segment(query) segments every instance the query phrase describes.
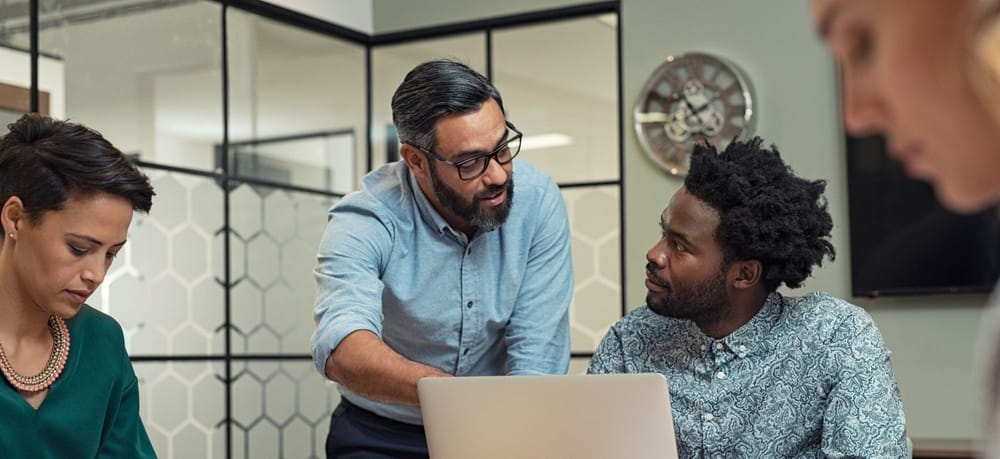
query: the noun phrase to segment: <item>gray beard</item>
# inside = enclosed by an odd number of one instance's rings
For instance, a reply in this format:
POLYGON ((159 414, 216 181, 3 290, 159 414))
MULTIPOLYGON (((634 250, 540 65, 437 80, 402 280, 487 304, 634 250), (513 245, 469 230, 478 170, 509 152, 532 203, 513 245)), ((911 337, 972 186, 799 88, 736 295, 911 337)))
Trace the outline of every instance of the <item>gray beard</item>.
POLYGON ((438 179, 435 166, 430 163, 432 185, 437 199, 444 208, 459 218, 482 231, 488 231, 498 228, 506 221, 512 205, 513 197, 513 181, 511 175, 504 184, 492 186, 475 194, 470 203, 466 205, 462 196, 438 179), (495 195, 502 190, 506 190, 506 198, 503 203, 493 207, 484 207, 481 202, 488 197, 495 195))

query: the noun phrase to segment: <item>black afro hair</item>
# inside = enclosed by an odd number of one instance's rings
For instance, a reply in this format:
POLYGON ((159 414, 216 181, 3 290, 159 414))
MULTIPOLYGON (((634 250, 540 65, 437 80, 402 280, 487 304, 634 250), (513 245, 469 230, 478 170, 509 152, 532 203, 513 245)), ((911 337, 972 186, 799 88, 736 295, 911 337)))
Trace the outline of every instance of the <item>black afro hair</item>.
POLYGON ((706 144, 696 146, 684 185, 688 192, 718 211, 720 222, 716 235, 727 261, 759 260, 763 267, 763 284, 772 292, 783 283, 791 288, 798 288, 810 275, 814 266, 821 265, 824 257, 835 258, 835 250, 829 239, 833 224, 823 194, 826 184, 823 180, 810 181, 797 177, 783 161, 773 144, 769 149, 761 148, 762 140, 757 137, 749 140, 732 142, 719 154, 714 146, 706 144))

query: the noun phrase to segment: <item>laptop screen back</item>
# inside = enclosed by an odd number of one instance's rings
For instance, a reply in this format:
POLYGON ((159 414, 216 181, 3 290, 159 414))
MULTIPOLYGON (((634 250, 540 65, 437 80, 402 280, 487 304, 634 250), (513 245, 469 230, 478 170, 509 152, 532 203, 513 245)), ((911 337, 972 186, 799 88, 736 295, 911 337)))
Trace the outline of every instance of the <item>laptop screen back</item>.
POLYGON ((588 459, 625 458, 677 458, 677 453, 666 378, 658 374, 622 374, 616 375, 512 376, 437 378, 424 378, 417 384, 431 459, 558 458, 588 459))

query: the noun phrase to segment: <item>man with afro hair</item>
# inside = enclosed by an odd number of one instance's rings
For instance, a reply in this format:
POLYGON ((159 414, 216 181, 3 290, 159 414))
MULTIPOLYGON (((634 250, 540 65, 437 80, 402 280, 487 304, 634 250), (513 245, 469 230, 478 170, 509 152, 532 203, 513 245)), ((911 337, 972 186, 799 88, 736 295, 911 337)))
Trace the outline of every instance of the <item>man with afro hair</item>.
POLYGON ((646 305, 631 312, 610 329, 592 358, 588 373, 661 373, 669 382, 677 444, 681 457, 872 457, 887 458, 910 457, 902 403, 890 363, 890 353, 870 316, 861 308, 824 293, 789 298, 776 291, 782 285, 797 289, 824 258, 834 259, 835 251, 829 239, 833 224, 823 197, 825 182, 797 178, 774 147, 762 149, 759 137, 744 142, 734 141, 720 154, 710 145, 699 145, 692 154, 688 177, 660 216, 661 237, 647 253, 646 305))

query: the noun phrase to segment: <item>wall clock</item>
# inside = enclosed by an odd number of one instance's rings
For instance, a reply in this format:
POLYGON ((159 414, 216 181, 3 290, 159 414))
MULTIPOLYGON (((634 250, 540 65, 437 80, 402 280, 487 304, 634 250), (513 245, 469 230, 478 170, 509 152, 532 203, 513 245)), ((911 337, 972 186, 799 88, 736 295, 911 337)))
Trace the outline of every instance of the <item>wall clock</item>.
POLYGON ((721 151, 734 139, 744 139, 752 133, 754 123, 753 96, 749 81, 737 67, 723 58, 704 53, 688 53, 678 56, 669 56, 651 75, 640 92, 634 111, 634 124, 639 141, 646 154, 660 167, 673 175, 684 176, 687 172, 690 154, 695 144, 707 141, 721 151))

